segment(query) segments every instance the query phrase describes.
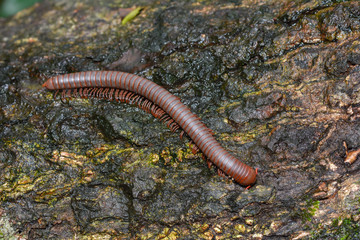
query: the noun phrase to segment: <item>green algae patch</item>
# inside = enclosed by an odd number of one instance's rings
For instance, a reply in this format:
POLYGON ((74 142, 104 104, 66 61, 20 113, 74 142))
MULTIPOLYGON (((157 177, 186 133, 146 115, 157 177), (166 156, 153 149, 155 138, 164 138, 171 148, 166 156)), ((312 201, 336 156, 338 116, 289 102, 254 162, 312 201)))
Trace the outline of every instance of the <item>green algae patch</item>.
POLYGON ((68 195, 73 188, 78 185, 78 179, 69 177, 68 175, 62 173, 58 173, 50 171, 48 173, 41 176, 34 181, 34 191, 36 194, 35 201, 38 202, 47 203, 51 205, 59 198, 61 198, 65 195, 68 195))
POLYGON ((241 144, 252 142, 258 139, 260 137, 258 136, 263 136, 271 133, 272 130, 271 125, 264 124, 264 125, 257 126, 257 128, 252 129, 248 129, 248 131, 241 131, 230 134, 225 133, 221 134, 220 139, 223 141, 232 141, 237 142, 241 144))
POLYGON ((18 177, 17 181, 10 183, 4 184, 0 186, 1 200, 4 201, 7 199, 15 199, 22 196, 27 193, 31 192, 34 188, 34 184, 32 179, 28 176, 24 174, 20 174, 20 176, 13 176, 14 178, 18 177))
POLYGON ((87 151, 86 155, 96 160, 93 162, 98 163, 102 163, 113 160, 114 157, 118 157, 130 155, 137 152, 138 151, 133 148, 124 148, 120 146, 116 145, 106 144, 104 144, 98 147, 87 151))

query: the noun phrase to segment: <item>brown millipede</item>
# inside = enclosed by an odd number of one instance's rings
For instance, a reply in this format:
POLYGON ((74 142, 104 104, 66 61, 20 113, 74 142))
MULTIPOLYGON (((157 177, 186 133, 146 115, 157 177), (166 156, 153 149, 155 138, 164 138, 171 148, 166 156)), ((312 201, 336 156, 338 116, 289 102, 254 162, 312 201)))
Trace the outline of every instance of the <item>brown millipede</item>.
POLYGON ((211 130, 205 126, 196 115, 175 96, 162 87, 149 80, 133 74, 115 71, 90 71, 86 72, 82 72, 60 75, 50 78, 42 85, 50 90, 62 90, 62 99, 68 96, 93 97, 101 97, 113 100, 136 104, 159 119, 167 123, 168 127, 173 131, 182 128, 185 133, 189 135, 192 140, 205 156, 222 171, 240 184, 245 186, 249 186, 255 183, 256 179, 257 171, 242 162, 233 156, 222 147, 214 138, 211 130))

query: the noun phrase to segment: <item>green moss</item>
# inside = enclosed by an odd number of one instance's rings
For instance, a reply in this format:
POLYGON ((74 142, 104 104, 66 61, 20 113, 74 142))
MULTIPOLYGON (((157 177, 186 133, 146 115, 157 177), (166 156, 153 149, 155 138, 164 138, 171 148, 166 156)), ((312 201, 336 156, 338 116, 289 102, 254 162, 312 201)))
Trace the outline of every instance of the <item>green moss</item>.
POLYGON ((308 199, 305 204, 305 206, 301 208, 300 215, 302 219, 304 222, 308 221, 310 222, 312 218, 315 214, 316 212, 319 208, 319 204, 320 202, 318 200, 308 199))
POLYGON ((343 240, 358 239, 360 238, 360 224, 349 218, 341 219, 342 218, 338 218, 333 220, 332 224, 329 226, 321 226, 320 225, 319 230, 317 230, 312 233, 312 237, 310 239, 314 240, 317 239, 339 239, 343 240))

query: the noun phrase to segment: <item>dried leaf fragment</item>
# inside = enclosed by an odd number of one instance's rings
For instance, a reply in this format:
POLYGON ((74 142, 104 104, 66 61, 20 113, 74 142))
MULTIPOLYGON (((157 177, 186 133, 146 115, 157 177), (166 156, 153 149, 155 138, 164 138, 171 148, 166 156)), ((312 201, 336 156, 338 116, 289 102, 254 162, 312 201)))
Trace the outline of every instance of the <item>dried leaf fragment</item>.
POLYGON ((351 164, 357 160, 357 157, 360 153, 360 148, 356 150, 348 152, 348 150, 346 142, 344 140, 343 145, 345 147, 346 151, 346 157, 344 161, 345 163, 350 165, 351 164))

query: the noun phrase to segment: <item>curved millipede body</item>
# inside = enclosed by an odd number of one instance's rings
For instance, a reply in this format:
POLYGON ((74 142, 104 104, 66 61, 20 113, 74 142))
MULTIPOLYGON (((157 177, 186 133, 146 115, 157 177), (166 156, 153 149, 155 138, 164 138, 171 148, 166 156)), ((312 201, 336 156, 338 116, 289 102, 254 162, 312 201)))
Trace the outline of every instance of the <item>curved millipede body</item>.
POLYGON ((256 182, 257 171, 243 163, 228 152, 216 141, 211 132, 188 107, 181 103, 180 99, 172 94, 162 87, 149 80, 133 74, 115 71, 88 71, 61 75, 50 78, 42 85, 50 90, 63 90, 63 96, 79 95, 83 97, 94 96, 102 96, 110 99, 121 100, 120 98, 125 96, 127 102, 136 103, 144 109, 156 116, 160 118, 166 113, 168 125, 173 131, 180 127, 189 135, 192 140, 207 158, 221 170, 242 185, 249 186, 256 182), (142 100, 137 100, 142 97, 142 100))

